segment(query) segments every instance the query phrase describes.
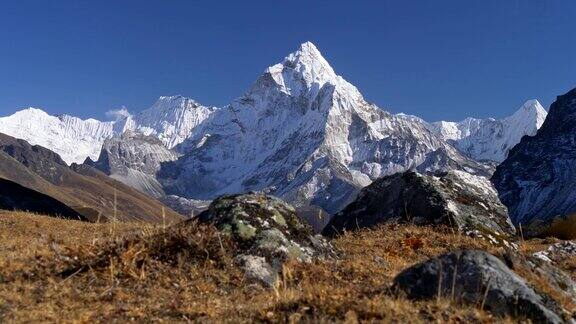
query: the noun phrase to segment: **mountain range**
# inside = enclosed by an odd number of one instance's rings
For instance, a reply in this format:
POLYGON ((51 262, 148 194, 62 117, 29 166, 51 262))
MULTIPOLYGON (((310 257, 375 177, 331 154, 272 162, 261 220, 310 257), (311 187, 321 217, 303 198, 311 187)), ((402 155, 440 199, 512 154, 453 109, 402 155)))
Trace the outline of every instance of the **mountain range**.
POLYGON ((499 120, 491 118, 484 119, 468 118, 459 122, 450 122, 442 121, 429 124, 431 129, 466 154, 474 159, 488 161, 501 162, 507 157, 508 153, 521 139, 524 135, 533 136, 542 125, 547 116, 547 112, 542 106, 538 100, 527 100, 513 115, 499 120))
POLYGON ((492 174, 494 164, 503 160, 514 145, 525 135, 533 135, 546 117, 546 112, 536 100, 529 101, 511 116, 500 120, 469 118, 461 122, 426 122, 417 117, 400 114, 392 114, 365 100, 358 89, 336 73, 313 43, 306 42, 280 62, 267 68, 243 95, 221 108, 206 106, 181 96, 162 97, 150 108, 134 115, 126 114, 116 121, 102 122, 92 119, 84 120, 69 116, 51 116, 39 109, 29 108, 0 119, 0 132, 52 149, 68 164, 81 163, 97 168, 112 177, 159 199, 170 196, 172 200, 184 198, 194 201, 210 200, 220 195, 248 191, 261 191, 281 197, 298 207, 317 206, 332 214, 344 207, 358 191, 380 177, 414 169, 422 173, 455 170, 486 177, 492 174))

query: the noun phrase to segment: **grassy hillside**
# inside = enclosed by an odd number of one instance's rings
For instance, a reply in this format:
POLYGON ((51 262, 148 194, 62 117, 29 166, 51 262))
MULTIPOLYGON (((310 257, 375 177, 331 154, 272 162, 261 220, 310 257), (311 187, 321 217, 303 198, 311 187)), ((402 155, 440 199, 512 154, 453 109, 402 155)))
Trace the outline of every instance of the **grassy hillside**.
MULTIPOLYGON (((443 252, 460 248, 488 249, 495 254, 499 251, 483 242, 455 234, 448 230, 411 226, 384 226, 377 229, 350 233, 335 239, 332 243, 343 253, 340 260, 306 264, 290 263, 284 268, 282 281, 272 290, 244 282, 243 273, 231 263, 236 246, 209 226, 194 224, 189 226, 171 228, 141 223, 94 224, 21 213, 1 212, 0 217, 0 322, 48 321, 91 322, 162 320, 187 322, 199 320, 236 322, 241 321, 347 321, 352 323, 361 320, 413 322, 445 321, 454 322, 493 322, 498 320, 478 307, 458 305, 444 299, 431 302, 412 302, 392 294, 388 288, 394 276, 408 266, 443 252)), ((527 243, 524 248, 537 249, 546 244, 542 240, 527 243)))
POLYGON ((183 218, 178 214, 155 199, 137 190, 107 176, 103 173, 91 167, 84 165, 67 166, 57 154, 41 146, 33 146, 25 141, 8 136, 0 133, 0 178, 15 182, 27 188, 49 196, 65 204, 86 219, 93 221, 105 221, 114 218, 122 221, 175 222, 179 221, 183 218))

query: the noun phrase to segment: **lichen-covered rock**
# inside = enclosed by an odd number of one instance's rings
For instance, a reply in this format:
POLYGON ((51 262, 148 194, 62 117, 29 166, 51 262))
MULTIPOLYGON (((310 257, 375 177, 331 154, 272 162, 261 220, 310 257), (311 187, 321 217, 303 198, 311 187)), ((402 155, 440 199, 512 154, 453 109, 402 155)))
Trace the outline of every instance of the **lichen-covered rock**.
POLYGON ((223 196, 213 201, 209 208, 198 216, 199 221, 213 224, 224 234, 229 236, 237 245, 241 255, 236 259, 246 272, 247 277, 257 278, 266 285, 270 285, 270 280, 277 277, 269 275, 270 271, 280 272, 282 263, 289 259, 307 262, 315 260, 333 257, 335 253, 331 245, 322 237, 314 233, 311 227, 299 219, 294 208, 288 204, 277 198, 261 194, 250 193, 239 195, 223 196))
POLYGON ((425 175, 412 172, 397 174, 379 179, 362 190, 355 201, 350 204, 342 211, 334 216, 323 232, 329 236, 347 230, 369 227, 385 222, 411 222, 417 224, 441 224, 450 226, 460 231, 478 236, 482 236, 495 243, 501 243, 507 237, 514 234, 515 230, 508 217, 506 207, 500 203, 497 194, 487 178, 472 175, 459 171, 453 171, 432 175, 425 175))
POLYGON ((235 262, 242 268, 245 274, 245 278, 250 281, 258 282, 270 287, 274 286, 278 279, 278 275, 279 269, 276 269, 271 265, 268 262, 265 257, 250 255, 240 255, 235 258, 235 262))
POLYGON ((438 296, 446 298, 453 298, 457 301, 481 306, 499 316, 526 317, 535 322, 562 323, 562 318, 555 312, 559 309, 553 302, 535 292, 526 281, 515 273, 500 260, 487 252, 470 250, 450 252, 409 268, 400 273, 395 279, 393 289, 404 294, 409 298, 417 300, 438 298, 438 296))

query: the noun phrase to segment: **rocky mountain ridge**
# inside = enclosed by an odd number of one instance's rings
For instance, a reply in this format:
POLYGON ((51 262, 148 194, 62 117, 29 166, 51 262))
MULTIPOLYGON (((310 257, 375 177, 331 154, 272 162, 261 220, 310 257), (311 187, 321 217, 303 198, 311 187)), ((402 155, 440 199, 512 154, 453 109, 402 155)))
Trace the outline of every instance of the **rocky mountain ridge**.
POLYGON ((531 235, 542 234, 551 230, 555 236, 576 237, 570 219, 576 214, 576 189, 575 185, 576 174, 574 170, 576 163, 576 88, 567 93, 561 96, 552 104, 547 118, 538 132, 533 136, 524 136, 521 142, 510 151, 508 158, 499 165, 492 179, 502 201, 509 209, 511 219, 516 225, 521 224, 531 235))

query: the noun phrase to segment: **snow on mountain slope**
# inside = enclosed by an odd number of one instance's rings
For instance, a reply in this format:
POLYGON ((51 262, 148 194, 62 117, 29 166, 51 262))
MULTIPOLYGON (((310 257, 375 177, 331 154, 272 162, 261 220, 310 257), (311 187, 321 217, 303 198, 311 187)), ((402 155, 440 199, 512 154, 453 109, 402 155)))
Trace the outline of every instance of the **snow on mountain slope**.
POLYGON ((166 147, 172 148, 181 143, 191 135, 194 129, 217 109, 213 107, 206 107, 199 104, 194 100, 180 96, 164 96, 159 98, 153 106, 141 112, 134 116, 127 117, 131 126, 130 129, 146 135, 150 135, 156 137, 162 141, 166 147))
POLYGON ((246 93, 227 106, 213 112, 178 149, 186 155, 159 171, 160 180, 167 192, 194 199, 211 199, 221 194, 257 190, 262 190, 284 198, 298 206, 313 204, 332 212, 344 206, 358 189, 369 184, 378 177, 410 169, 433 171, 445 168, 453 168, 479 174, 488 174, 488 168, 465 157, 441 138, 429 130, 424 123, 406 116, 390 114, 365 101, 358 89, 336 74, 314 45, 308 41, 278 64, 267 68, 246 93))
POLYGON ((114 132, 114 122, 102 122, 92 119, 83 120, 78 118, 65 115, 58 117, 52 116, 41 110, 36 108, 29 108, 17 112, 10 116, 0 118, 0 132, 18 138, 23 139, 34 145, 40 145, 49 149, 59 154, 64 161, 69 164, 74 162, 78 163, 82 163, 86 157, 97 158, 100 152, 100 148, 105 138, 111 137, 114 132))
POLYGON ((537 100, 529 100, 511 116, 498 120, 492 118, 482 119, 468 118, 460 122, 450 122, 442 121, 429 124, 431 129, 448 141, 452 141, 458 149, 473 158, 479 160, 489 160, 497 162, 502 162, 506 157, 511 148, 518 144, 524 135, 533 136, 543 123, 548 113, 537 100))
POLYGON ((131 115, 115 121, 104 122, 93 119, 84 120, 66 115, 56 117, 36 108, 30 108, 19 111, 10 116, 0 118, 0 132, 18 138, 23 139, 34 145, 41 145, 59 154, 66 163, 83 163, 87 157, 94 161, 98 159, 104 140, 115 135, 119 135, 129 130, 156 137, 170 149, 190 136, 194 128, 211 114, 216 109, 202 106, 190 99, 179 96, 171 97, 160 97, 152 107, 133 116, 131 115))

